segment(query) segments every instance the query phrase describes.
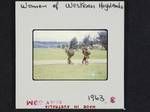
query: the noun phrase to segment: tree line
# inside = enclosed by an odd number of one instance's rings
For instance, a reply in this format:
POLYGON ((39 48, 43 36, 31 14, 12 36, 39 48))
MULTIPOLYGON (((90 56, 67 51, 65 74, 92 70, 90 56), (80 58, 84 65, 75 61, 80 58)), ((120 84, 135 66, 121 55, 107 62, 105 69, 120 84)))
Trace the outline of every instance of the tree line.
POLYGON ((87 48, 93 49, 99 47, 101 47, 105 49, 106 51, 108 48, 108 42, 107 31, 102 31, 104 32, 98 32, 98 36, 96 37, 92 37, 89 35, 85 36, 82 41, 79 42, 76 37, 73 37, 69 43, 68 45, 66 44, 65 46, 64 44, 60 47, 65 48, 66 47, 72 49, 80 49, 84 47, 89 47, 87 48))

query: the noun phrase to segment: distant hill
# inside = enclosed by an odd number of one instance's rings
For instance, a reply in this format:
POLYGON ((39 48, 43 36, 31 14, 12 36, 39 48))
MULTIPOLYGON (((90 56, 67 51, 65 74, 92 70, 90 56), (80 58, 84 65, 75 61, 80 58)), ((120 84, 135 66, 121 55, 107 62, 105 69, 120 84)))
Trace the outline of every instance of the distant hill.
POLYGON ((43 41, 34 41, 34 48, 55 48, 62 47, 64 44, 65 46, 68 45, 68 42, 57 42, 43 41))

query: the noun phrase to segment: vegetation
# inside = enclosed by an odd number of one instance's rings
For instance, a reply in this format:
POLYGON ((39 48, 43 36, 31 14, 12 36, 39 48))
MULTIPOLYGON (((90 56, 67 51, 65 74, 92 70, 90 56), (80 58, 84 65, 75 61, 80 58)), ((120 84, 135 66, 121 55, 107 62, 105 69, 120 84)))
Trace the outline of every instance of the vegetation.
POLYGON ((107 72, 106 68, 106 64, 94 64, 84 65, 80 64, 76 65, 67 65, 69 64, 62 65, 58 64, 60 65, 55 64, 57 65, 35 65, 34 72, 34 79, 95 79, 106 80, 107 77, 106 70, 107 72))
MULTIPOLYGON (((56 48, 34 48, 34 60, 66 60, 67 58, 67 56, 64 49, 56 48)), ((89 52, 91 52, 90 59, 106 59, 107 55, 107 51, 98 49, 94 49, 89 52)), ((77 51, 76 49, 75 55, 71 58, 74 59, 82 59, 83 57, 82 51, 79 49, 77 51)))
MULTIPOLYGON (((107 76, 107 72, 106 74, 107 69, 107 65, 106 63, 100 64, 93 63, 93 64, 84 65, 80 64, 75 64, 71 65, 65 64, 48 64, 34 65, 33 72, 34 73, 33 75, 34 79, 92 79, 105 80, 107 76)), ((43 60, 58 60, 56 61, 63 60, 67 60, 67 56, 64 49, 58 48, 34 48, 34 61, 43 60)), ((93 49, 95 50, 91 50, 90 60, 91 59, 106 59, 107 55, 107 51, 105 50, 93 49)), ((78 59, 82 61, 83 55, 81 52, 82 52, 79 48, 75 53, 75 55, 71 58, 74 59, 78 59)))

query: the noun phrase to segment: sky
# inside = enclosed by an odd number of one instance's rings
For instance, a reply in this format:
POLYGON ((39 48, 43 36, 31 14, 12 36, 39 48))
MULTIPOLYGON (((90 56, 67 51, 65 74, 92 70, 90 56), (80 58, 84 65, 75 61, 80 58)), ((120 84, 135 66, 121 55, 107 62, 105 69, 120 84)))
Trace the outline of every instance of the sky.
POLYGON ((49 30, 44 31, 40 30, 42 31, 36 30, 38 31, 34 31, 34 41, 69 41, 73 38, 76 37, 78 41, 82 41, 85 36, 90 35, 92 37, 97 37, 97 32, 100 32, 105 30, 95 31, 47 31, 49 30))

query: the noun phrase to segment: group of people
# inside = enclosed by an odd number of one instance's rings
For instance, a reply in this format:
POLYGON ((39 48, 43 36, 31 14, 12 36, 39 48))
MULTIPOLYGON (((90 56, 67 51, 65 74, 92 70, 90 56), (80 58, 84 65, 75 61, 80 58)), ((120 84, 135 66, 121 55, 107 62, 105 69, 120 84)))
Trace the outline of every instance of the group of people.
MULTIPOLYGON (((88 48, 87 47, 83 47, 82 50, 83 57, 82 62, 82 64, 88 64, 89 55, 91 54, 88 48)), ((75 52, 74 49, 70 49, 72 48, 68 49, 66 47, 65 51, 67 54, 68 58, 67 61, 68 59, 68 64, 72 64, 71 57, 74 56, 75 52)))

